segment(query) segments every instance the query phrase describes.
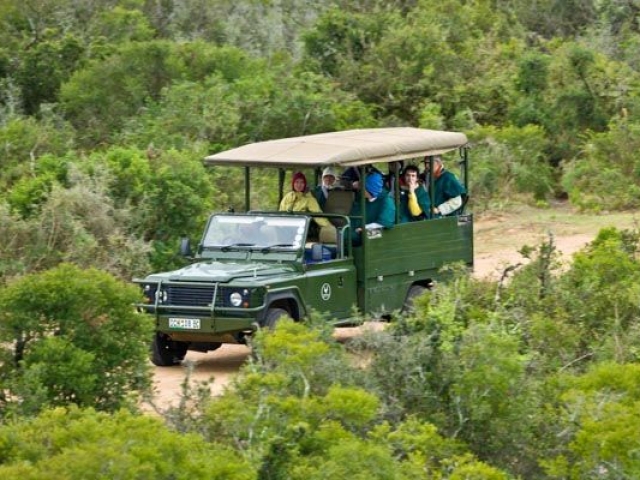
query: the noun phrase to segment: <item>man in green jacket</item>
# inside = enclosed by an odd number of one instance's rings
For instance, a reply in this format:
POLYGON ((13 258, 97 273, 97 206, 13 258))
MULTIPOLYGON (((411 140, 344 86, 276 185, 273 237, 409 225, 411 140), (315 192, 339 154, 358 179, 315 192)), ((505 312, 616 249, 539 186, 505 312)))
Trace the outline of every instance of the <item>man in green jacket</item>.
MULTIPOLYGON (((372 172, 366 176, 364 192, 365 200, 365 219, 367 223, 365 227, 370 228, 392 228, 395 223, 395 205, 393 200, 383 186, 384 182, 381 174, 377 172, 372 172)), ((359 245, 361 241, 363 229, 363 218, 357 218, 362 216, 360 203, 360 199, 356 198, 353 205, 351 213, 352 239, 355 245, 359 245)))
MULTIPOLYGON (((433 161, 434 187, 434 203, 432 207, 432 215, 436 217, 450 215, 456 213, 462 206, 463 201, 462 196, 467 193, 464 187, 453 173, 445 169, 441 156, 436 156, 433 161)), ((427 157, 424 162, 427 170, 429 167, 429 161, 427 157)))
POLYGON ((402 183, 399 193, 400 201, 400 222, 403 223, 429 218, 431 210, 431 205, 429 196, 426 187, 419 183, 419 170, 417 166, 413 165, 409 165, 403 170, 402 183))

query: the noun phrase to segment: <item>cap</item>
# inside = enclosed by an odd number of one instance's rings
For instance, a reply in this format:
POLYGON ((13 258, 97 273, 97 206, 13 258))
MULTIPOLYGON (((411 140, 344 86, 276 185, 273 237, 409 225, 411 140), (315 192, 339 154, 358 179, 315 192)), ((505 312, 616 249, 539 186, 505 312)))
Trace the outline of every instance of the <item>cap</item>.
POLYGON ((372 197, 376 197, 382 192, 383 186, 383 178, 379 173, 375 172, 367 175, 365 183, 365 188, 369 193, 372 197))
POLYGON ((323 170, 322 175, 322 177, 329 176, 334 176, 337 180, 340 176, 337 173, 333 167, 327 167, 323 170))

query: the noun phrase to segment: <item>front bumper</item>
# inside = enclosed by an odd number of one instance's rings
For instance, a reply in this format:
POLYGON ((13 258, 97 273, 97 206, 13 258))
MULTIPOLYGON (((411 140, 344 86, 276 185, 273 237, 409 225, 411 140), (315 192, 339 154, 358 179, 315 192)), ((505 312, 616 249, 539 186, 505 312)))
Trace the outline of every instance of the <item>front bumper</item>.
POLYGON ((208 283, 161 280, 157 282, 135 281, 142 285, 148 302, 137 304, 138 309, 156 317, 157 330, 173 337, 178 334, 195 338, 255 330, 266 309, 264 292, 256 288, 252 289, 232 287, 215 282, 208 283), (235 292, 240 292, 244 294, 242 307, 229 306, 229 295, 235 292), (190 322, 195 318, 199 322, 190 322))

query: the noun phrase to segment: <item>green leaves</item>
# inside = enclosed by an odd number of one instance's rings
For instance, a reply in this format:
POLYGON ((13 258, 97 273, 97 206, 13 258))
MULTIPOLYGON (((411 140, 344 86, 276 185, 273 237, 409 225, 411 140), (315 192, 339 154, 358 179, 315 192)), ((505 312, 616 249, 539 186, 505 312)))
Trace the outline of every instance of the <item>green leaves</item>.
POLYGON ((83 270, 70 265, 63 265, 43 273, 25 276, 0 291, 0 335, 6 352, 13 352, 12 361, 3 363, 0 381, 8 393, 3 400, 5 410, 31 414, 49 406, 64 406, 70 404, 94 407, 101 410, 113 411, 126 406, 133 407, 132 402, 149 387, 149 372, 147 364, 148 344, 153 328, 150 317, 134 312, 132 305, 138 300, 139 292, 134 286, 121 283, 106 273, 95 270, 83 270))
POLYGON ((135 415, 122 410, 109 415, 89 409, 83 410, 75 408, 63 409, 48 410, 36 418, 19 420, 0 426, 0 474, 5 478, 35 479, 48 477, 55 478, 77 478, 88 477, 98 479, 129 478, 182 479, 197 478, 251 480, 256 478, 255 468, 227 447, 206 442, 197 434, 181 434, 171 431, 156 417, 135 415))

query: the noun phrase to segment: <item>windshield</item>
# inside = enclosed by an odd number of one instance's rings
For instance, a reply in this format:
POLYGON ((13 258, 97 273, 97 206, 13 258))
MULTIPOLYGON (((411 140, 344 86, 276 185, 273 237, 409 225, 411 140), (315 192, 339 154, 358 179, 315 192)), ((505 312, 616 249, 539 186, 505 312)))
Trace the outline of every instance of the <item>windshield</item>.
POLYGON ((215 215, 211 219, 204 237, 203 247, 219 247, 224 250, 248 248, 271 249, 299 249, 303 243, 303 239, 308 219, 304 217, 284 216, 228 215, 215 215))

